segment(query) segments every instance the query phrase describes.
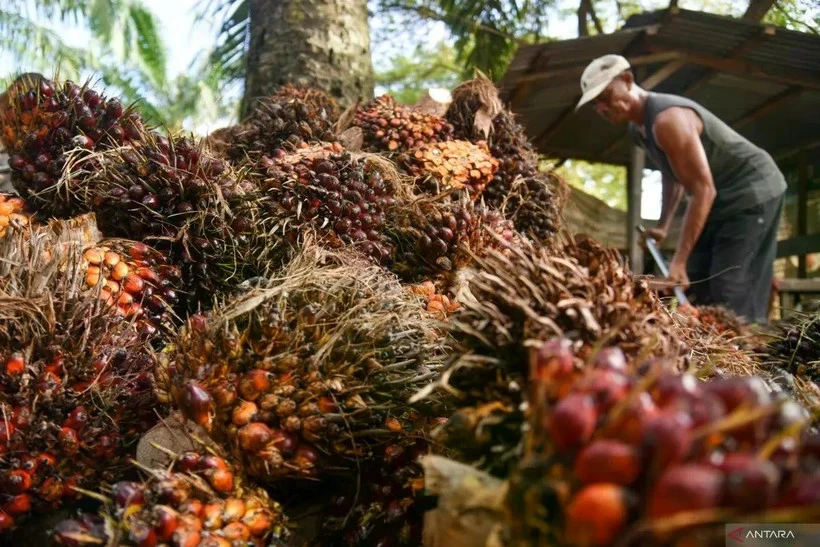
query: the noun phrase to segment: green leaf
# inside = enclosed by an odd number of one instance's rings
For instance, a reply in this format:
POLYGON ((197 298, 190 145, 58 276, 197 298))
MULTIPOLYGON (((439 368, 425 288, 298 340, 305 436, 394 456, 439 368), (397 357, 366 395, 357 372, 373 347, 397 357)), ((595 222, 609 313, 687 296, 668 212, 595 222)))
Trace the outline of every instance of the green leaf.
POLYGON ((144 68, 154 86, 160 88, 164 86, 166 81, 166 58, 164 46, 158 31, 158 25, 153 13, 137 3, 132 3, 128 10, 130 21, 135 31, 137 54, 136 61, 144 68))

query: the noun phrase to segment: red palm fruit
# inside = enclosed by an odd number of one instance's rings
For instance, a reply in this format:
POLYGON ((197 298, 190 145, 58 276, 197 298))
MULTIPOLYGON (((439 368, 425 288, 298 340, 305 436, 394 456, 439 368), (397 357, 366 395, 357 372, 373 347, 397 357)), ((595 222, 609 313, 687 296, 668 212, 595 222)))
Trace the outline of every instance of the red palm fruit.
POLYGON ((267 392, 270 387, 270 373, 261 369, 252 369, 243 375, 239 382, 238 389, 240 396, 249 401, 255 401, 258 397, 267 392))
POLYGON ((57 463, 57 459, 53 454, 47 453, 41 453, 37 455, 38 467, 49 468, 53 468, 57 463))
POLYGON ((612 438, 618 439, 632 445, 638 445, 643 435, 644 430, 648 421, 659 414, 658 409, 648 393, 640 393, 631 401, 627 405, 618 415, 612 417, 611 421, 606 424, 606 436, 612 438))
POLYGON ((223 506, 222 519, 224 523, 228 524, 239 521, 245 513, 246 509, 244 501, 239 498, 234 498, 232 497, 225 500, 223 506))
POLYGON ((263 509, 257 509, 255 510, 248 511, 242 519, 242 522, 247 526, 251 536, 262 536, 272 527, 273 523, 268 512, 263 509))
POLYGON ((627 486, 635 482, 641 471, 641 463, 639 455, 635 448, 620 441, 603 439, 594 441, 583 449, 575 460, 574 469, 575 475, 585 484, 604 482, 627 486))
POLYGON ((216 469, 211 472, 208 480, 212 487, 218 492, 223 494, 227 494, 233 491, 234 487, 234 477, 232 471, 221 469, 216 469))
POLYGON ((201 541, 198 547, 232 547, 232 543, 225 539, 221 537, 217 536, 209 536, 201 541))
POLYGON ((587 486, 577 493, 570 502, 566 514, 566 532, 567 538, 572 544, 583 545, 612 545, 623 530, 627 522, 629 514, 628 507, 628 492, 623 488, 614 484, 600 483, 587 486))
POLYGON ((198 547, 201 541, 201 534, 199 530, 195 530, 191 528, 181 527, 173 534, 172 544, 176 547, 198 547))
POLYGON ((594 370, 585 375, 578 383, 576 389, 592 397, 600 414, 605 414, 609 410, 618 402, 624 399, 630 390, 630 382, 627 376, 614 370, 606 369, 608 370, 594 370))
POLYGON ((666 374, 660 377, 651 388, 650 392, 655 403, 660 408, 664 408, 669 404, 682 399, 687 400, 699 396, 702 390, 702 383, 694 375, 686 373, 681 375, 670 374, 666 374))
POLYGON ((19 374, 25 371, 25 363, 23 355, 19 353, 15 353, 10 356, 7 360, 5 364, 5 372, 10 375, 15 374, 19 374))
POLYGON ((593 366, 597 369, 610 370, 620 372, 626 372, 627 364, 625 356, 623 352, 618 346, 600 349, 593 362, 593 366))
POLYGON ((279 429, 273 429, 272 432, 273 436, 272 441, 273 446, 284 455, 288 455, 293 453, 297 449, 299 440, 298 436, 296 434, 279 429))
POLYGON ((0 511, 0 533, 6 532, 11 529, 14 525, 14 519, 9 515, 5 513, 0 511))
POLYGON ((685 464, 668 468, 658 479, 650 495, 647 512, 650 518, 659 518, 673 515, 680 512, 704 510, 720 506, 723 489, 723 477, 720 471, 709 466, 697 464, 685 464))
POLYGON ((233 409, 232 416, 232 421, 234 425, 241 427, 253 421, 257 415, 258 411, 257 405, 249 401, 242 401, 233 409))
POLYGON ((30 454, 25 454, 21 459, 20 468, 31 475, 35 475, 37 471, 39 462, 36 455, 30 454))
POLYGON ((201 501, 194 498, 195 499, 189 499, 184 502, 179 506, 180 514, 189 515, 193 516, 198 517, 200 516, 204 505, 201 501))
POLYGON ((646 422, 641 440, 641 445, 650 474, 657 474, 672 464, 682 462, 689 452, 691 445, 691 420, 688 415, 682 412, 666 412, 655 417, 646 422))
POLYGON ((190 419, 200 426, 207 427, 211 424, 213 405, 213 401, 209 393, 200 385, 194 381, 189 381, 184 388, 181 409, 186 415, 190 419))
POLYGON ((724 504, 734 508, 739 508, 745 511, 753 511, 765 509, 775 502, 780 479, 780 474, 776 466, 769 461, 757 459, 752 453, 729 453, 717 467, 724 473, 724 504))
POLYGON ((731 413, 743 404, 755 408, 763 407, 772 400, 768 389, 762 379, 758 377, 732 377, 719 379, 705 383, 704 390, 718 397, 725 405, 727 413, 731 413))
POLYGON ((134 519, 130 523, 128 534, 128 540, 137 547, 155 547, 157 544, 157 537, 155 531, 150 525, 143 521, 134 519))
POLYGON ((2 511, 12 516, 19 516, 28 513, 31 509, 32 505, 31 502, 31 498, 29 494, 23 493, 25 494, 19 494, 13 497, 2 505, 2 511))
POLYGON ((21 470, 8 470, 2 477, 0 484, 3 493, 15 495, 24 493, 31 488, 32 482, 30 474, 21 470))
POLYGON ((256 452, 263 449, 273 438, 273 434, 269 427, 263 423, 259 422, 253 422, 239 429, 237 436, 241 448, 248 452, 256 452))
POLYGON ((123 508, 133 505, 144 505, 143 486, 137 483, 126 481, 121 481, 114 484, 111 489, 111 496, 118 507, 123 508))
POLYGON ((199 465, 199 461, 201 457, 198 452, 188 451, 189 452, 184 452, 177 457, 175 464, 178 471, 185 472, 194 470, 199 465))
POLYGON ((544 342, 533 356, 535 366, 533 370, 536 376, 533 380, 549 380, 573 375, 574 369, 574 354, 572 341, 565 338, 555 338, 548 341, 544 342))
POLYGON ((249 540, 251 536, 250 530, 247 525, 241 522, 232 522, 223 528, 221 532, 222 537, 233 542, 243 544, 249 540))
POLYGON ((59 437, 62 449, 68 454, 73 455, 77 453, 80 447, 80 442, 78 434, 75 429, 68 427, 64 427, 60 429, 59 437))
POLYGON ((597 415, 594 403, 590 396, 578 394, 571 394, 557 404, 552 415, 549 419, 548 429, 556 446, 561 450, 567 451, 578 447, 586 443, 590 439, 595 428, 597 415))
POLYGON ((221 528, 223 523, 222 520, 222 505, 219 503, 212 503, 203 506, 202 514, 201 518, 203 522, 203 528, 207 530, 215 530, 221 528))
POLYGON ((794 477, 790 486, 787 487, 779 497, 774 507, 778 508, 799 507, 815 507, 820 506, 820 477, 816 474, 812 475, 800 474, 794 477))
POLYGON ((83 406, 79 406, 74 408, 65 421, 63 425, 64 427, 71 428, 78 431, 82 430, 88 420, 88 414, 83 406))
POLYGON ((60 478, 52 476, 45 480, 38 488, 38 494, 40 498, 48 502, 56 502, 62 499, 64 494, 64 487, 63 482, 60 478))
POLYGON ((200 460, 198 465, 198 469, 207 470, 214 470, 219 469, 224 470, 228 470, 229 466, 227 462, 222 458, 213 454, 205 454, 200 460))
POLYGON ((154 526, 158 540, 165 542, 170 541, 179 524, 179 513, 171 507, 164 505, 158 505, 153 508, 154 526))

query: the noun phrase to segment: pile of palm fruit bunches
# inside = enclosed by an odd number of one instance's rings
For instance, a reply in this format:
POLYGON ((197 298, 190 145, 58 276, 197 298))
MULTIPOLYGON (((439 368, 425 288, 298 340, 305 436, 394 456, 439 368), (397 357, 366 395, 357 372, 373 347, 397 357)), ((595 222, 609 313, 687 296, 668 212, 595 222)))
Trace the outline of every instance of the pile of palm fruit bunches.
POLYGON ((696 541, 721 517, 806 521, 819 502, 816 365, 816 321, 785 328, 768 340, 739 343, 743 328, 716 309, 698 318, 671 310, 623 265, 618 253, 561 228, 564 185, 553 172, 540 170, 538 155, 490 81, 482 76, 458 86, 444 117, 381 96, 346 115, 320 90, 287 85, 258 103, 249 118, 204 138, 165 134, 144 124, 138 110, 92 87, 29 75, 13 83, 0 103, 0 133, 17 195, 0 195, 0 543, 19 541, 42 520, 62 510, 66 519, 49 523, 46 540, 59 545, 210 546, 264 545, 421 546, 425 513, 437 504, 425 486, 421 457, 437 453, 509 481, 508 512, 500 537, 510 545, 603 545, 636 537, 638 542, 696 541), (164 447, 165 465, 135 460, 138 440, 169 417, 188 421, 196 449, 164 447), (794 378, 790 389, 770 394, 767 379, 773 369, 786 369, 794 378), (742 370, 761 376, 727 377, 742 370))

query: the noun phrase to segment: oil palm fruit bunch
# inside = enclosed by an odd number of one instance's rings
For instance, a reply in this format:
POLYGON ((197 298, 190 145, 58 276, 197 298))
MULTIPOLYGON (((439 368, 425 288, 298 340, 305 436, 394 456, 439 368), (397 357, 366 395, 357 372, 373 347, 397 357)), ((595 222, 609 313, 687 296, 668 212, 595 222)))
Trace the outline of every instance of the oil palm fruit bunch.
POLYGON ((0 193, 0 238, 6 235, 8 229, 23 228, 29 225, 31 216, 27 211, 25 199, 11 195, 0 193))
POLYGON ((406 439, 400 443, 392 443, 378 448, 368 457, 361 462, 357 483, 344 482, 339 485, 339 493, 332 494, 323 522, 323 540, 329 544, 352 547, 362 545, 389 545, 397 547, 409 547, 421 545, 424 509, 420 500, 424 486, 423 469, 417 460, 430 451, 425 440, 406 439))
POLYGON ((7 91, 6 100, 0 104, 0 139, 10 155, 9 164, 12 170, 12 184, 22 196, 31 201, 32 206, 50 216, 69 216, 76 212, 69 195, 61 191, 59 182, 67 176, 66 167, 71 161, 67 154, 70 150, 98 151, 120 146, 139 139, 144 131, 144 125, 139 116, 125 108, 118 99, 105 97, 87 85, 80 86, 70 81, 60 83, 46 79, 40 75, 24 75, 16 80, 7 91))
POLYGON ((765 336, 766 344, 758 349, 758 359, 764 364, 781 368, 801 379, 816 383, 820 382, 820 320, 817 315, 809 315, 796 314, 791 318, 783 321, 775 327, 774 332, 765 336))
POLYGON ((536 247, 524 238, 519 247, 486 250, 462 276, 465 280, 457 295, 462 307, 452 317, 450 323, 453 334, 464 350, 456 372, 449 377, 451 387, 463 392, 468 404, 498 401, 517 404, 521 397, 521 387, 526 381, 526 371, 520 364, 526 361, 528 339, 564 335, 578 343, 581 354, 590 352, 603 336, 620 346, 630 356, 678 356, 680 347, 673 320, 656 295, 647 289, 645 281, 636 279, 622 266, 618 253, 586 238, 568 238, 555 249, 536 247))
POLYGON ((145 482, 122 481, 112 484, 107 495, 94 495, 105 503, 100 515, 82 515, 78 518, 60 522, 53 531, 53 539, 57 545, 75 546, 107 544, 138 547, 151 546, 200 546, 229 547, 237 545, 262 547, 284 545, 289 535, 281 506, 269 498, 265 491, 245 483, 226 459, 209 452, 188 451, 178 455, 170 469, 151 470, 145 482))
POLYGON ((471 260, 469 250, 477 245, 480 222, 476 207, 465 192, 448 192, 432 198, 421 196, 407 202, 392 214, 389 223, 389 230, 395 243, 396 255, 393 271, 406 280, 415 281, 447 272, 453 272, 471 260))
POLYGON ((494 206, 500 206, 515 180, 531 178, 537 174, 538 162, 538 155, 529 141, 523 128, 516 122, 512 113, 504 108, 495 85, 485 76, 480 73, 477 77, 458 86, 452 91, 452 101, 444 118, 453 125, 455 138, 473 141, 485 140, 493 156, 499 160, 499 167, 492 182, 485 191, 485 201, 494 206))
POLYGON ((398 104, 392 96, 382 95, 357 110, 353 124, 362 129, 365 149, 372 152, 381 152, 398 153, 407 152, 420 145, 450 140, 453 132, 452 125, 439 116, 408 106, 398 104))
MULTIPOLYGON (((203 427, 244 466, 252 477, 265 481, 318 476, 356 469, 356 461, 376 442, 399 441, 418 419, 406 399, 437 373, 446 339, 436 333, 413 295, 379 267, 348 251, 334 251, 307 244, 267 288, 257 289, 216 310, 208 317, 192 316, 175 341, 173 350, 165 355, 164 377, 159 381, 164 397, 173 401, 189 419, 203 427)), ((424 402, 417 412, 433 409, 438 402, 424 402)))
POLYGON ((126 240, 111 239, 102 241, 83 250, 81 267, 84 273, 84 289, 95 292, 99 298, 112 307, 118 315, 135 319, 137 327, 148 336, 154 336, 159 329, 171 327, 172 310, 179 302, 178 292, 182 282, 182 275, 179 268, 168 263, 162 254, 142 243, 126 240))
POLYGON ((282 150, 267 162, 267 178, 261 185, 263 210, 265 214, 264 232, 282 230, 288 243, 295 244, 306 227, 318 232, 321 238, 332 246, 347 245, 357 249, 377 263, 388 264, 392 257, 391 244, 384 232, 385 217, 395 205, 395 184, 389 175, 385 176, 384 162, 377 162, 373 156, 358 157, 345 150, 340 144, 334 143, 300 150, 287 155, 282 150))
MULTIPOLYGON (((532 237, 538 241, 547 243, 552 240, 561 227, 560 211, 566 198, 566 188, 564 182, 553 172, 540 172, 528 177, 517 179, 511 184, 500 206, 506 217, 512 220, 517 230, 532 237)), ((496 202, 493 197, 488 202, 496 202)))
POLYGON ((0 313, 0 423, 0 530, 8 530, 33 511, 49 511, 76 497, 74 486, 89 487, 103 480, 112 480, 126 463, 132 445, 144 431, 154 425, 157 402, 152 389, 153 358, 144 341, 131 322, 115 315, 96 299, 61 297, 49 294, 36 297, 21 296, 0 290, 4 304, 0 313))
POLYGON ((474 144, 468 141, 445 141, 424 144, 416 148, 408 154, 404 161, 410 173, 419 179, 419 185, 424 192, 436 195, 443 190, 466 190, 473 200, 479 198, 485 188, 491 181, 499 163, 491 156, 485 144, 481 142, 474 144))
POLYGON ((240 182, 225 161, 213 157, 202 151, 199 143, 187 137, 167 137, 147 131, 141 134, 141 140, 131 146, 109 151, 99 156, 90 170, 78 174, 77 179, 70 189, 82 210, 96 212, 100 227, 106 235, 141 240, 152 238, 176 238, 184 226, 203 209, 223 209, 221 200, 230 203, 240 197, 249 186, 240 182))
POLYGON ((628 545, 685 545, 700 537, 699 545, 725 541, 724 522, 765 522, 772 517, 781 522, 809 522, 817 518, 820 496, 820 460, 817 456, 820 438, 808 432, 809 413, 791 399, 774 399, 759 377, 734 377, 702 382, 692 375, 672 373, 670 365, 658 361, 647 366, 628 360, 618 347, 605 347, 589 358, 579 358, 568 339, 553 339, 534 349, 530 361, 528 429, 524 460, 511 479, 508 499, 512 545, 611 545, 618 542, 628 545), (717 536, 709 537, 709 524, 721 524, 717 536))
POLYGON ((334 124, 339 117, 339 109, 334 99, 321 90, 303 86, 285 85, 277 90, 272 96, 259 101, 249 117, 238 126, 232 129, 226 152, 229 159, 234 162, 241 162, 247 158, 256 159, 262 155, 272 156, 277 149, 285 147, 295 149, 319 142, 332 142, 336 140, 333 132, 334 124))

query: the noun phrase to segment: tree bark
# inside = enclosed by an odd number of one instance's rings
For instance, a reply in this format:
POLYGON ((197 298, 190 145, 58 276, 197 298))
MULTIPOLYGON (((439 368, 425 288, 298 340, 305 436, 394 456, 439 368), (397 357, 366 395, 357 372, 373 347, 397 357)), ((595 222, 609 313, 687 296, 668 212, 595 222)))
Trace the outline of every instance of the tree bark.
POLYGON ((775 0, 750 0, 749 5, 741 18, 743 20, 751 22, 760 22, 762 19, 775 3, 775 0))
POLYGON ((279 86, 288 83, 308 84, 323 90, 339 101, 342 108, 353 104, 357 99, 368 100, 373 96, 374 79, 371 58, 367 0, 249 0, 250 18, 250 37, 248 53, 248 63, 242 109, 243 117, 249 113, 256 99, 269 95, 279 86))

